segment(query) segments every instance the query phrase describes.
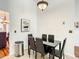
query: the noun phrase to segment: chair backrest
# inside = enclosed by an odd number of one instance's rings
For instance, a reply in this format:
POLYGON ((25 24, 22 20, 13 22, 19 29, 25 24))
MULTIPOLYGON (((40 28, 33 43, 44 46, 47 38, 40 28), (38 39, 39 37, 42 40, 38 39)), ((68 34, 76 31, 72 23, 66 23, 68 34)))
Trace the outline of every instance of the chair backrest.
POLYGON ((54 42, 54 35, 48 35, 48 41, 50 42, 54 42))
POLYGON ((7 47, 6 46, 6 32, 0 32, 0 49, 7 47))
POLYGON ((29 43, 29 38, 34 36, 32 34, 28 34, 28 45, 29 43))
POLYGON ((43 43, 42 39, 38 38, 36 38, 36 51, 44 55, 45 53, 43 43))
POLYGON ((63 41, 62 47, 60 52, 61 56, 62 56, 65 46, 67 38, 66 40, 66 37, 63 41))
POLYGON ((33 37, 29 37, 29 41, 30 49, 35 50, 36 49, 35 42, 33 37))
POLYGON ((42 39, 43 41, 47 41, 47 35, 46 34, 42 34, 42 39))
POLYGON ((31 35, 32 38, 33 35, 32 34, 28 34, 28 39, 31 35))

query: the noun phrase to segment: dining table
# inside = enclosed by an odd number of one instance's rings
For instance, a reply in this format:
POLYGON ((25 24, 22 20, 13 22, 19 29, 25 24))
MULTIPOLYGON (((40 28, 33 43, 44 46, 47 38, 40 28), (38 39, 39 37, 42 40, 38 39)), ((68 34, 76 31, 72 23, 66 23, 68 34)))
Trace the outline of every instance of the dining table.
MULTIPOLYGON (((53 48, 54 49, 50 52, 53 52, 52 59, 55 59, 54 55, 55 57, 55 49, 59 44, 59 52, 61 49, 61 41, 57 40, 54 40, 54 42, 43 41, 43 44, 49 46, 53 48)), ((50 59, 50 53, 49 55, 49 59, 50 59)))
MULTIPOLYGON (((43 44, 49 46, 53 48, 53 50, 51 52, 53 52, 52 59, 55 59, 55 49, 58 45, 59 47, 59 52, 61 49, 61 41, 57 40, 54 40, 54 42, 43 41, 43 44)), ((29 41, 28 44, 28 55, 30 52, 29 45, 29 41)), ((50 59, 50 53, 49 54, 49 59, 50 59)), ((36 42, 36 39, 35 40, 36 42)))

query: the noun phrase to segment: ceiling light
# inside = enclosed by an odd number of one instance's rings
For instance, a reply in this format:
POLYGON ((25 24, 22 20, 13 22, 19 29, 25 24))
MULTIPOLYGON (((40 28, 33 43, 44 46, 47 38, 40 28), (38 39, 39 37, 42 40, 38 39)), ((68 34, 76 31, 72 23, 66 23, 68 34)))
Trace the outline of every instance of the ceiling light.
POLYGON ((38 8, 42 10, 42 11, 46 9, 48 5, 48 2, 43 0, 41 2, 40 0, 37 4, 38 8))

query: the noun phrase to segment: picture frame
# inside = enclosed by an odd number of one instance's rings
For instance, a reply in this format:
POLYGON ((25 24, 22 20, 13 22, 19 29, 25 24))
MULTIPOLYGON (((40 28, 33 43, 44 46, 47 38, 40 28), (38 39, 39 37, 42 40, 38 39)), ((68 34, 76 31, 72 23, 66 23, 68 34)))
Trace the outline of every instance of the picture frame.
POLYGON ((29 32, 30 28, 30 20, 26 19, 23 19, 22 17, 21 22, 21 32, 29 32))

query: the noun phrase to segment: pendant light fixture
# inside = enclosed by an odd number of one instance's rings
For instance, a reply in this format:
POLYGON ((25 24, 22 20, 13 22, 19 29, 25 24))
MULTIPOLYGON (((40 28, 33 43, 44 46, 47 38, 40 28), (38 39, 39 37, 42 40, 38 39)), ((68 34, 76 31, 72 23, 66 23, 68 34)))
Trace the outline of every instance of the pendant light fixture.
POLYGON ((38 8, 43 11, 44 10, 47 8, 48 4, 48 2, 43 0, 41 2, 40 0, 37 4, 38 8))

